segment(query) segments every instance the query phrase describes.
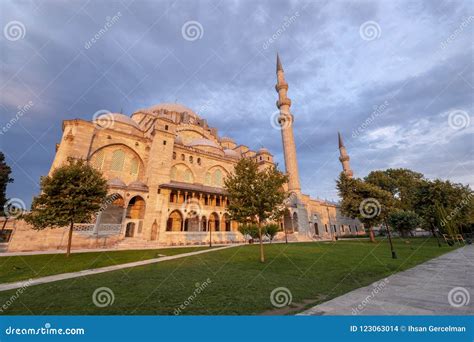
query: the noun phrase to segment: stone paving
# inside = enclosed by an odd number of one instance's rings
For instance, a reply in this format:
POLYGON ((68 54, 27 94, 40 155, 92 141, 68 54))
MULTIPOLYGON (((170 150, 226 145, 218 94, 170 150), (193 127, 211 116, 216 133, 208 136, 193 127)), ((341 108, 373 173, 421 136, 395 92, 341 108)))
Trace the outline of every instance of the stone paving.
POLYGON ((139 261, 93 269, 84 270, 76 272, 66 273, 37 278, 31 280, 19 281, 17 282, 0 284, 0 292, 29 286, 43 284, 63 280, 108 272, 128 268, 140 266, 172 260, 216 251, 239 246, 237 245, 227 245, 227 246, 186 253, 139 261))
POLYGON ((299 315, 474 315, 474 245, 468 245, 407 270, 393 275, 365 287, 360 288, 304 311, 299 315))

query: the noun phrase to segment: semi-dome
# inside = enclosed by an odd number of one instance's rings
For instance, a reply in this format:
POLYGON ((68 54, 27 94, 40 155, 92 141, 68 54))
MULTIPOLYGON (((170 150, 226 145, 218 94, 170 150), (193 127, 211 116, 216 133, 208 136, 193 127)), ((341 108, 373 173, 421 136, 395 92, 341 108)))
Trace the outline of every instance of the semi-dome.
POLYGON ((105 113, 96 117, 94 120, 99 125, 105 127, 110 127, 113 123, 118 122, 132 126, 138 129, 140 129, 139 125, 131 118, 129 116, 119 113, 105 113))
POLYGON ((220 146, 215 142, 211 140, 202 138, 204 139, 197 139, 193 140, 186 145, 191 146, 205 146, 212 147, 216 148, 221 149, 221 146, 220 146))
POLYGON ((146 184, 140 181, 134 181, 128 185, 128 189, 132 190, 147 191, 148 191, 149 188, 148 187, 146 184))
POLYGON ((235 158, 239 158, 240 156, 238 152, 234 150, 230 149, 225 149, 224 152, 225 155, 229 157, 235 158))
POLYGON ((107 185, 109 185, 111 187, 121 188, 125 188, 126 186, 126 185, 121 179, 117 178, 114 178, 107 181, 107 185))

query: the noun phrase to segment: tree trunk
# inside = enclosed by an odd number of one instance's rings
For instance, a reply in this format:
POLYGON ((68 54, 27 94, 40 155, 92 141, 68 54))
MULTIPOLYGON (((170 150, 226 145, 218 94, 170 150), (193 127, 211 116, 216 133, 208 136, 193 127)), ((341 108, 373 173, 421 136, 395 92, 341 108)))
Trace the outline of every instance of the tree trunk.
POLYGON ((263 263, 265 262, 264 253, 263 244, 262 233, 262 229, 260 221, 258 225, 259 231, 260 249, 260 262, 263 263))
POLYGON ((5 218, 2 228, 1 232, 2 231, 3 232, 9 219, 10 218, 6 216, 3 218, 5 218))
POLYGON ((210 223, 209 226, 209 247, 212 247, 212 233, 210 223))
POLYGON ((391 250, 392 257, 393 259, 397 259, 397 256, 393 246, 391 235, 390 229, 389 225, 388 225, 386 220, 384 220, 387 231, 389 242, 391 250))
POLYGON ((373 229, 372 227, 369 227, 369 232, 370 242, 374 243, 376 242, 374 234, 373 229))
POLYGON ((435 231, 434 227, 435 228, 433 223, 431 223, 431 231, 433 236, 436 237, 438 245, 438 247, 441 247, 441 244, 439 240, 438 236, 435 232, 435 231))
POLYGON ((74 221, 72 220, 71 219, 69 231, 68 240, 67 250, 66 257, 68 257, 70 256, 72 240, 72 237, 74 225, 74 221))

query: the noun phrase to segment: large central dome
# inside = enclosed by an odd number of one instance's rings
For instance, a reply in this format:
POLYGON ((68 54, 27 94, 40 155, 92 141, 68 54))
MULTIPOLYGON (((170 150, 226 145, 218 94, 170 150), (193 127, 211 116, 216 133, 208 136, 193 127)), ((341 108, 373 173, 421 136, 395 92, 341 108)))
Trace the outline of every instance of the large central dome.
POLYGON ((198 118, 199 116, 191 109, 181 104, 177 103, 161 103, 148 108, 147 110, 150 111, 158 111, 163 109, 164 110, 172 111, 182 113, 182 112, 186 112, 189 114, 198 118))

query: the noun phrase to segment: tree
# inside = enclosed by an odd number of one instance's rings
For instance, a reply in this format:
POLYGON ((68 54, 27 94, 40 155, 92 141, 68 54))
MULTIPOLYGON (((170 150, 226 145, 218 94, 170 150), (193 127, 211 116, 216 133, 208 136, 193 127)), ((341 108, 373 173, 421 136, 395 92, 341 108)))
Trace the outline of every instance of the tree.
POLYGON ((414 212, 409 210, 404 210, 398 209, 389 214, 388 219, 387 218, 388 223, 392 228, 400 233, 402 237, 406 237, 407 233, 415 229, 420 226, 422 221, 420 217, 414 212))
POLYGON ((263 233, 262 228, 265 221, 276 221, 280 219, 284 212, 284 201, 288 196, 283 187, 288 180, 287 176, 281 172, 274 166, 259 170, 258 165, 253 159, 247 158, 242 158, 236 165, 233 173, 226 177, 225 182, 225 187, 230 199, 230 203, 228 207, 228 211, 232 218, 237 221, 243 223, 254 223, 258 225, 260 245, 260 261, 265 262, 262 237, 263 233))
POLYGON ((264 229, 265 235, 267 235, 269 238, 271 243, 277 234, 280 229, 278 225, 273 223, 271 224, 269 224, 265 225, 264 229))
POLYGON ((69 231, 66 257, 70 255, 73 231, 75 222, 87 223, 92 221, 96 212, 98 212, 107 195, 107 183, 101 173, 81 160, 76 161, 72 160, 68 164, 54 170, 50 176, 42 177, 41 182, 41 194, 33 199, 32 208, 31 213, 25 215, 25 220, 29 223, 33 225, 34 229, 41 230, 49 227, 54 228, 69 226, 69 231))
POLYGON ((407 169, 392 169, 372 171, 365 179, 366 182, 376 185, 378 187, 391 193, 393 197, 395 206, 400 209, 407 210, 413 210, 416 192, 418 188, 424 179, 423 174, 407 169))
POLYGON ((382 223, 386 225, 393 259, 397 257, 393 247, 390 231, 386 221, 389 214, 394 208, 394 202, 391 193, 375 185, 360 179, 347 177, 344 173, 341 173, 337 183, 339 195, 342 199, 341 204, 341 210, 343 214, 349 217, 359 219, 369 231, 370 241, 375 242, 373 227, 382 223))
POLYGON ((0 211, 0 215, 4 216, 5 212, 2 210, 7 202, 6 193, 7 184, 13 182, 13 178, 10 177, 11 171, 11 170, 10 166, 6 163, 4 154, 0 151, 0 211))

